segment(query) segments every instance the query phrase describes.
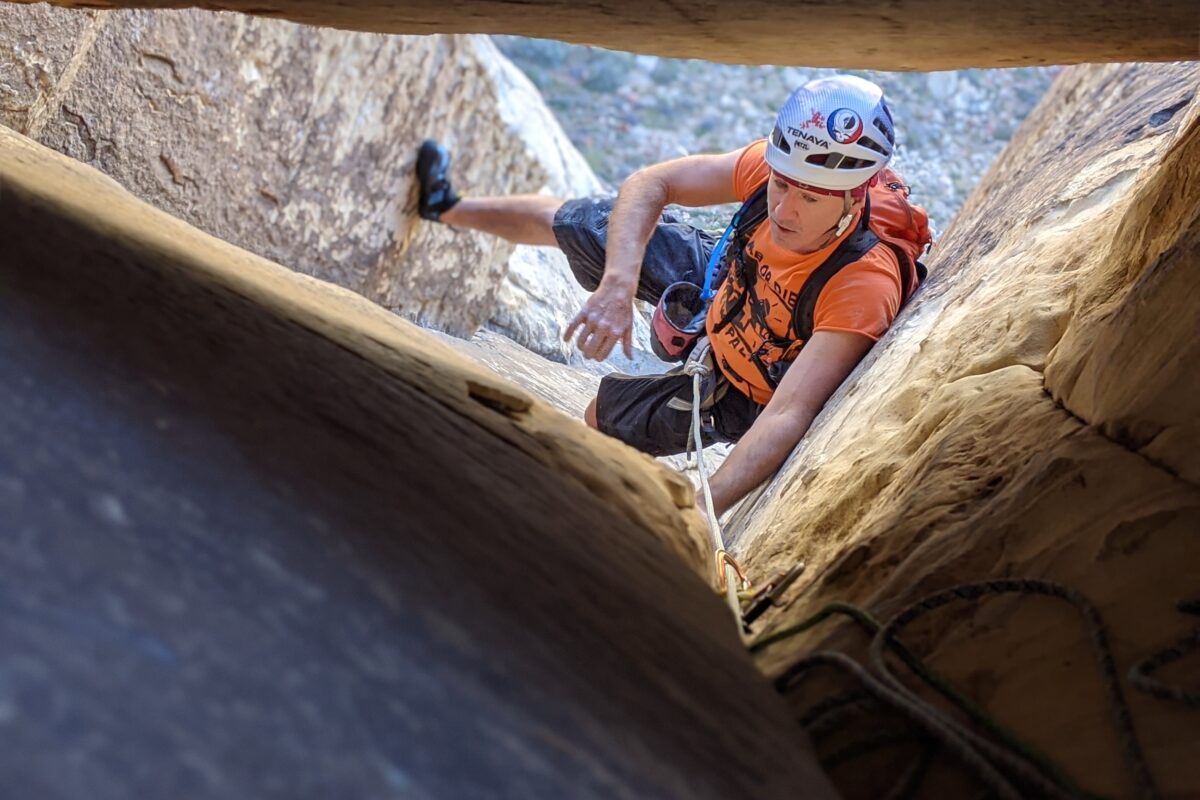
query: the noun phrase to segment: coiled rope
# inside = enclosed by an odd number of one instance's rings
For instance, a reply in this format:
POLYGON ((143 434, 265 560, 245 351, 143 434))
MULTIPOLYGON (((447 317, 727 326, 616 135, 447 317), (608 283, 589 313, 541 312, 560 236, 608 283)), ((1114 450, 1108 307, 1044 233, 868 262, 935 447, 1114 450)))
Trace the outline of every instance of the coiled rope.
MULTIPOLYGON (((1192 652, 1200 651, 1200 626, 1189 635, 1133 666, 1129 673, 1129 678, 1133 686, 1160 699, 1194 708, 1200 707, 1200 691, 1165 684, 1150 676, 1154 671, 1170 663, 1180 660, 1192 652)), ((1184 613, 1200 615, 1200 597, 1181 602, 1177 605, 1178 610, 1184 613)))
MULTIPOLYGON (((1007 579, 960 585, 928 596, 909 606, 883 626, 863 609, 844 603, 832 603, 800 623, 755 641, 749 648, 752 653, 808 630, 835 614, 847 615, 872 635, 868 656, 874 675, 845 654, 829 651, 817 652, 795 663, 775 681, 782 693, 819 666, 834 667, 854 677, 865 690, 829 697, 810 709, 800 722, 815 737, 880 704, 908 718, 916 730, 883 731, 867 740, 855 742, 824 759, 827 769, 897 742, 925 741, 918 759, 905 770, 887 798, 907 797, 919 787, 939 746, 951 754, 996 797, 1013 800, 1034 796, 1063 800, 1099 797, 1083 788, 1039 750, 1020 739, 905 648, 897 639, 898 632, 923 614, 954 602, 1010 593, 1039 595, 1069 602, 1080 612, 1091 640, 1127 765, 1143 799, 1156 800, 1160 797, 1133 724, 1099 611, 1082 593, 1059 584, 1034 579, 1007 579), (891 673, 885 653, 892 652, 919 677, 993 737, 989 740, 920 698, 891 673)), ((695 455, 694 465, 688 457, 687 468, 696 467, 705 504, 710 543, 714 552, 718 586, 740 626, 744 624, 737 588, 749 588, 749 581, 725 547, 704 464, 701 413, 703 380, 713 372, 703 357, 692 356, 683 368, 692 378, 692 419, 687 450, 695 455)), ((1187 637, 1138 663, 1128 672, 1131 685, 1156 697, 1191 707, 1200 707, 1200 692, 1166 684, 1151 677, 1155 671, 1200 649, 1199 627, 1187 637)), ((1200 614, 1200 597, 1178 604, 1183 613, 1200 614)), ((708 346, 703 339, 696 349, 708 346)))
MULTIPOLYGON (((881 706, 899 713, 914 725, 909 731, 884 731, 824 758, 827 767, 902 741, 926 741, 918 761, 906 771, 888 797, 908 796, 920 785, 936 746, 948 751, 996 797, 1095 798, 1037 749, 1017 737, 910 652, 898 641, 899 632, 921 615, 954 602, 975 600, 1007 593, 1040 595, 1067 601, 1079 611, 1087 629, 1110 704, 1125 761, 1143 799, 1159 797, 1122 690, 1101 616, 1095 606, 1078 591, 1045 580, 1008 579, 961 585, 930 595, 903 609, 884 626, 862 608, 844 603, 832 603, 798 624, 757 640, 748 647, 753 653, 812 628, 836 614, 850 617, 872 636, 869 651, 870 671, 842 653, 818 652, 796 662, 775 681, 781 693, 793 687, 818 667, 833 667, 855 678, 862 689, 826 697, 807 710, 799 721, 811 735, 819 736, 842 726, 847 721, 881 706), (890 652, 990 736, 990 740, 920 698, 893 674, 885 656, 890 652)), ((1200 691, 1165 685, 1149 676, 1157 669, 1200 649, 1199 628, 1192 635, 1136 664, 1129 672, 1130 684, 1152 695, 1190 707, 1200 706, 1200 691)), ((1199 598, 1178 604, 1181 611, 1200 615, 1199 598)))

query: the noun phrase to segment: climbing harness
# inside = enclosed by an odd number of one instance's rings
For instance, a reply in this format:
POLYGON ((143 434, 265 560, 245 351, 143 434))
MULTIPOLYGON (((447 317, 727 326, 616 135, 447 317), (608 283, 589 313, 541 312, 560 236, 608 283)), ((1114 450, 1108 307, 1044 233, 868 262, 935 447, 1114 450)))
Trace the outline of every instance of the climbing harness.
MULTIPOLYGON (((869 712, 884 707, 908 719, 910 727, 901 731, 887 730, 838 750, 820 759, 826 768, 901 742, 924 742, 918 757, 901 776, 889 797, 910 796, 919 788, 934 754, 940 748, 953 755, 997 797, 1095 798, 1042 753, 1012 733, 904 647, 897 638, 901 630, 923 614, 949 604, 1003 594, 1029 594, 1062 599, 1078 609, 1087 627, 1109 700, 1125 760, 1143 798, 1159 797, 1135 730, 1099 612, 1081 593, 1058 584, 1037 580, 1008 579, 958 586, 932 594, 900 611, 888 624, 881 624, 865 610, 846 603, 831 603, 800 623, 754 641, 748 648, 753 653, 813 628, 835 614, 848 616, 872 636, 867 668, 840 652, 817 652, 796 662, 775 681, 778 691, 788 691, 819 667, 833 667, 855 678, 862 689, 826 697, 801 714, 800 722, 812 737, 820 738, 869 712), (920 698, 894 675, 885 655, 892 654, 988 735, 985 736, 920 698)), ((1148 677, 1155 669, 1200 649, 1200 629, 1185 640, 1138 663, 1128 673, 1131 685, 1156 697, 1193 707, 1200 701, 1200 692, 1160 684, 1148 677)), ((1199 598, 1178 604, 1184 613, 1200 613, 1199 598)))

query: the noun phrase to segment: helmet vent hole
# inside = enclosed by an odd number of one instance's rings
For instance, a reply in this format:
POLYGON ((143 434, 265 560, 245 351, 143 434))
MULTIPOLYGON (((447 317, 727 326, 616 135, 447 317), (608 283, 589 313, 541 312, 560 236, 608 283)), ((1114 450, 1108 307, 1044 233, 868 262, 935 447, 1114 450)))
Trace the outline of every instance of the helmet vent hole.
POLYGON ((887 124, 889 128, 894 127, 894 119, 889 107, 885 99, 881 96, 879 103, 880 107, 883 111, 887 119, 887 124))
POLYGON ((878 118, 873 121, 875 126, 884 136, 890 145, 894 144, 894 131, 891 125, 885 125, 884 121, 878 118))
POLYGON ((810 155, 805 162, 822 166, 828 169, 861 169, 870 167, 876 164, 876 160, 850 158, 839 153, 810 155))
POLYGON ((857 143, 860 145, 878 153, 886 157, 888 153, 886 149, 872 139, 866 136, 861 136, 857 143))
POLYGON ((786 154, 790 154, 792 149, 783 134, 781 128, 777 125, 774 129, 771 135, 771 140, 774 145, 786 154))

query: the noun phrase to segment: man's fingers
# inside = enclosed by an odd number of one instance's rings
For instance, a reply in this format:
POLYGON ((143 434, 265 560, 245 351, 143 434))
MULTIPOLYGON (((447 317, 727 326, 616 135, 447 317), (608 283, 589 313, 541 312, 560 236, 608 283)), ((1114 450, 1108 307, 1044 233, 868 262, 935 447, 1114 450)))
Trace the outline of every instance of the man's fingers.
POLYGON ((586 314, 586 308, 578 313, 569 323, 563 337, 563 341, 571 341, 575 332, 584 321, 586 314))
POLYGON ((589 328, 589 332, 581 335, 578 343, 580 351, 588 358, 599 361, 606 359, 618 343, 622 343, 626 358, 632 359, 633 353, 633 335, 632 324, 621 329, 616 326, 598 323, 589 328))
POLYGON ((606 336, 601 339, 601 342, 593 358, 598 361, 603 361, 608 357, 617 341, 610 336, 606 336))
POLYGON ((594 330, 588 338, 586 342, 581 346, 581 350, 586 358, 599 361, 606 358, 612 347, 613 340, 611 336, 599 330, 594 330))
POLYGON ((632 324, 615 323, 606 317, 611 316, 602 312, 589 314, 589 306, 585 306, 569 323, 563 335, 563 340, 568 342, 573 340, 584 357, 595 360, 605 360, 618 342, 623 342, 623 347, 627 358, 632 358, 632 324))
POLYGON ((578 349, 585 357, 589 357, 590 347, 589 343, 596 335, 596 331, 590 326, 585 326, 579 335, 575 343, 578 349))
POLYGON ((596 361, 601 361, 606 359, 620 340, 620 334, 608 330, 600 339, 597 345, 594 349, 595 353, 593 357, 596 361))
POLYGON ((597 355, 603 344, 605 337, 603 333, 594 329, 580 346, 581 351, 586 358, 595 360, 599 360, 597 355))

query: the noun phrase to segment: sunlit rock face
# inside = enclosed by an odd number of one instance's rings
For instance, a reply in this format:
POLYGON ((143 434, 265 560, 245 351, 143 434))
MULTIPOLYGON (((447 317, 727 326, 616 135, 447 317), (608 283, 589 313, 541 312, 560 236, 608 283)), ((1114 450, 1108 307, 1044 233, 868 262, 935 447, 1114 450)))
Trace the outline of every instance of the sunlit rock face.
POLYGON ((0 122, 106 173, 147 201, 221 238, 308 274, 351 288, 421 324, 467 336, 491 319, 516 341, 562 361, 568 356, 561 329, 583 298, 560 254, 518 252, 510 278, 511 246, 493 237, 422 223, 416 215, 413 174, 416 146, 426 137, 439 138, 453 149, 456 184, 473 195, 542 191, 563 197, 597 192, 599 183, 527 80, 483 36, 411 37, 358 34, 239 15, 202 12, 121 12, 109 15, 3 4, 0 14, 0 122))
MULTIPOLYGON (((1026 577, 1058 582, 1080 591, 1100 609, 1151 771, 1165 795, 1184 797, 1200 793, 1200 774, 1182 752, 1196 752, 1195 722, 1181 709, 1130 689, 1124 675, 1132 665, 1186 635, 1190 625, 1174 604, 1196 594, 1200 519, 1200 185, 1200 65, 1077 67, 1064 72, 980 185, 931 258, 931 280, 826 410, 793 458, 755 506, 743 510, 737 541, 754 574, 765 575, 804 559, 808 575, 771 626, 798 621, 835 599, 864 604, 885 620, 927 594, 971 581, 1026 577)), ((1005 723, 1042 748, 1088 788, 1113 796, 1134 795, 1082 617, 1062 600, 1008 597, 929 613, 909 631, 909 643, 1005 723)), ((776 673, 808 651, 828 647, 857 651, 866 637, 848 625, 828 624, 762 653, 763 669, 776 673)))
MULTIPOLYGON (((780 3, 767 0, 743 0, 735 5, 712 3, 702 4, 603 2, 480 0, 456 4, 408 0, 380 0, 371 3, 334 0, 215 0, 204 7, 284 18, 309 24, 357 30, 412 34, 479 32, 516 34, 660 55, 737 63, 784 64, 885 70, 936 69, 1194 58, 1200 26, 1191 0, 1166 0, 1152 5, 1091 0, 989 7, 984 15, 972 3, 937 0, 911 0, 900 6, 875 0, 848 0, 836 4, 780 3)), ((198 5, 188 0, 55 0, 63 6, 122 8, 135 7, 175 8, 198 5)))

